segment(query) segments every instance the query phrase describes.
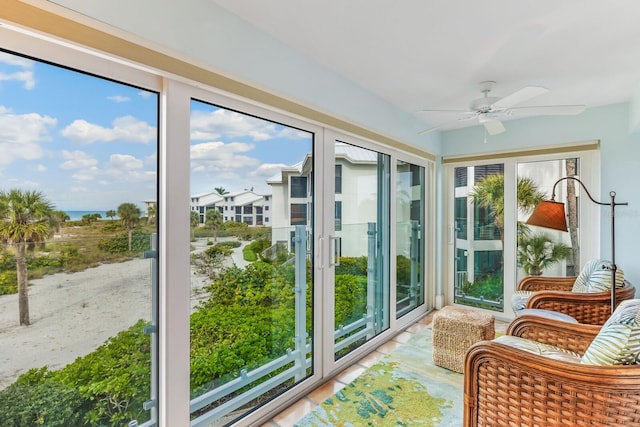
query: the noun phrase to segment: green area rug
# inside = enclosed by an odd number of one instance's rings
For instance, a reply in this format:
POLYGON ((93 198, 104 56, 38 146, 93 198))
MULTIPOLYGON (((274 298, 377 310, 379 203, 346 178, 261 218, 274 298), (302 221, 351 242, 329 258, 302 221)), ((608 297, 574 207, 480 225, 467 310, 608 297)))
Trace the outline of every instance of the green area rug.
POLYGON ((434 365, 432 361, 432 327, 427 327, 414 336, 407 342, 379 361, 346 387, 325 401, 304 417, 295 423, 295 427, 337 426, 342 427, 378 426, 420 426, 459 427, 462 423, 463 406, 462 401, 463 375, 434 365))

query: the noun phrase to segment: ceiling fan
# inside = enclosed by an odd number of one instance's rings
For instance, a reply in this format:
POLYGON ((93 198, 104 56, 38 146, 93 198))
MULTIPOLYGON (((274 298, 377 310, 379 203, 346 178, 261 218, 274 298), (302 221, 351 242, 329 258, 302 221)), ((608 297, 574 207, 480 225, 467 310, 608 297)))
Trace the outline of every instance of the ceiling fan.
POLYGON ((484 126, 487 133, 494 135, 504 132, 505 128, 500 119, 520 115, 577 115, 586 109, 584 105, 529 106, 517 107, 517 105, 549 91, 545 88, 538 86, 526 86, 504 97, 489 96, 496 81, 485 81, 480 83, 482 97, 472 100, 468 110, 428 109, 420 111, 422 112, 452 113, 461 115, 457 120, 446 124, 419 132, 419 134, 428 133, 461 121, 475 120, 484 126))

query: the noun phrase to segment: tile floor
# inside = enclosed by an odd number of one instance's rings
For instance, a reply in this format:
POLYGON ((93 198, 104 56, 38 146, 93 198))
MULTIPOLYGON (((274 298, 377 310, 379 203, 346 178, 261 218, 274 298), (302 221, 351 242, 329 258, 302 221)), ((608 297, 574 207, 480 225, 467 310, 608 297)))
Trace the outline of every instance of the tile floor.
MULTIPOLYGON (((296 402, 264 424, 260 427, 291 427, 298 420, 311 411, 322 402, 347 385, 384 356, 408 341, 413 335, 421 330, 431 323, 434 311, 421 318, 391 340, 383 344, 374 351, 361 359, 356 363, 345 370, 333 379, 327 382, 296 402)), ((507 323, 496 320, 496 331, 505 331, 507 323)))

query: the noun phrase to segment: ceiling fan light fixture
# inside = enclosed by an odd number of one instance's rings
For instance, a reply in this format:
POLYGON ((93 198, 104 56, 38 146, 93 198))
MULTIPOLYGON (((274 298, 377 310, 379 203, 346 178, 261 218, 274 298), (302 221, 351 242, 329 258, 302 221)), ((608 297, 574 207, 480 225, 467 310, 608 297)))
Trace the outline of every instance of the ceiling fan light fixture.
POLYGON ((469 105, 469 110, 437 109, 421 110, 423 112, 452 113, 461 114, 456 120, 438 127, 435 129, 445 129, 449 126, 455 126, 456 122, 460 122, 477 119, 478 123, 483 125, 490 135, 495 135, 506 131, 500 119, 507 119, 518 116, 569 115, 579 114, 585 110, 585 105, 562 105, 540 106, 517 106, 524 102, 548 92, 546 88, 539 86, 526 86, 504 97, 494 97, 489 95, 496 81, 482 81, 480 85, 483 96, 472 100, 469 105))

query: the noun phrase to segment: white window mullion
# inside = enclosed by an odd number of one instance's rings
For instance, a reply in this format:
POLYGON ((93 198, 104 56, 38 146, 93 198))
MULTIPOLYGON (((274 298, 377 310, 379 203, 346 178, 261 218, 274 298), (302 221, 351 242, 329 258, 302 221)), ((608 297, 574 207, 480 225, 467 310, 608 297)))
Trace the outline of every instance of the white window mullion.
POLYGON ((184 425, 189 418, 190 384, 189 352, 190 344, 189 319, 190 311, 190 244, 189 239, 190 233, 189 208, 189 179, 190 145, 189 141, 190 111, 190 100, 187 86, 172 80, 165 80, 162 96, 161 106, 159 164, 159 230, 160 234, 159 267, 160 296, 159 301, 159 410, 158 415, 159 426, 184 425))

